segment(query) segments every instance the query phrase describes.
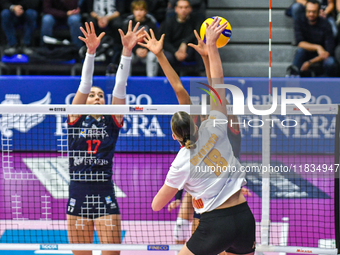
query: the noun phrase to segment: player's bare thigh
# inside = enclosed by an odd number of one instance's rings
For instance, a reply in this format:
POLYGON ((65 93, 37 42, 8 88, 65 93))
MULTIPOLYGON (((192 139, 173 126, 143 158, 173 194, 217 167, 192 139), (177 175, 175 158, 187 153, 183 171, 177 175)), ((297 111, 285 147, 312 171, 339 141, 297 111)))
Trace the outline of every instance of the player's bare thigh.
MULTIPOLYGON (((117 244, 121 243, 121 215, 119 214, 116 214, 112 215, 108 215, 97 218, 94 220, 100 243, 105 244, 117 244)), ((102 251, 102 255, 118 255, 121 253, 118 251, 102 251)))
MULTIPOLYGON (((67 223, 68 235, 69 243, 78 244, 87 243, 91 243, 93 242, 94 230, 94 224, 92 219, 76 216, 71 215, 67 215, 67 223)), ((73 252, 74 255, 92 255, 92 251, 86 251, 78 250, 73 252)))

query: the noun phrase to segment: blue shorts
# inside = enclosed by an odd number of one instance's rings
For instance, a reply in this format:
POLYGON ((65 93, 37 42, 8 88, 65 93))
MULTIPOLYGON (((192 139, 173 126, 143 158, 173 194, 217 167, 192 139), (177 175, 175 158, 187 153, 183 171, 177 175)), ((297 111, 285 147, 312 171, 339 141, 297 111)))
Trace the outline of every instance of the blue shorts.
POLYGON ((81 217, 95 219, 106 215, 121 214, 116 199, 114 191, 114 186, 112 181, 102 182, 87 182, 71 181, 69 188, 69 198, 67 204, 67 214, 81 217))

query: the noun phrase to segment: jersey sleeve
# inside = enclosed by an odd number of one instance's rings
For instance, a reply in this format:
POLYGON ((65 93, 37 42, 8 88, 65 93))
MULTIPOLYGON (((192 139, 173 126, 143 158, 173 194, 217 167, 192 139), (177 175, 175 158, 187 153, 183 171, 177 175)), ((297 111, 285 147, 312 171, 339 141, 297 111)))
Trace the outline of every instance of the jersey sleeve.
POLYGON ((225 115, 221 112, 216 110, 213 110, 210 112, 209 119, 222 119, 227 120, 227 116, 225 115))
POLYGON ((166 185, 173 188, 177 188, 179 190, 183 189, 185 184, 186 183, 190 173, 190 171, 189 169, 185 170, 185 168, 180 168, 173 165, 172 165, 167 175, 165 182, 166 185))
POLYGON ((67 117, 67 123, 69 127, 74 127, 79 126, 80 120, 82 119, 83 115, 79 115, 76 119, 71 122, 70 121, 70 116, 67 117))
POLYGON ((121 129, 123 127, 124 121, 123 119, 121 123, 119 123, 115 115, 110 116, 112 117, 114 124, 118 129, 121 129))
POLYGON ((221 112, 216 110, 212 110, 210 113, 209 117, 207 120, 203 121, 200 127, 201 128, 217 128, 222 130, 227 131, 228 124, 228 120, 227 116, 222 113, 221 112))

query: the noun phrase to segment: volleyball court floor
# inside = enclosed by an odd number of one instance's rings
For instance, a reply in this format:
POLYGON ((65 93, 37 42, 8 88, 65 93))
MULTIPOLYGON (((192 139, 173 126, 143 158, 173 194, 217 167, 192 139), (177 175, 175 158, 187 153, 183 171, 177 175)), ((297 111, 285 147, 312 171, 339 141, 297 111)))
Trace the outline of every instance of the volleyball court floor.
MULTIPOLYGON (((56 153, 13 153, 13 164, 8 168, 1 162, 3 168, 0 172, 0 243, 67 243, 66 218, 66 204, 68 193, 68 161, 56 153)), ((115 157, 114 174, 113 178, 116 186, 116 193, 122 216, 122 244, 174 244, 172 232, 177 216, 177 211, 170 213, 165 209, 159 212, 153 212, 151 208, 152 199, 164 182, 168 169, 176 154, 130 153, 117 153, 115 157)), ((281 174, 276 182, 271 182, 271 221, 270 244, 275 245, 283 244, 295 246, 307 232, 307 228, 300 226, 309 226, 309 230, 316 232, 308 239, 308 245, 317 248, 321 240, 326 240, 334 238, 331 232, 325 230, 334 228, 330 213, 332 209, 333 188, 327 179, 314 179, 307 176, 297 176, 293 178, 281 174), (282 184, 293 186, 293 190, 285 190, 282 184), (314 214, 313 204, 318 206, 318 212, 314 214), (288 226, 288 235, 283 233, 288 226)), ((252 195, 247 200, 255 216, 257 224, 257 243, 260 243, 260 230, 259 223, 261 219, 261 181, 259 176, 253 173, 248 175, 248 187, 252 195)), ((332 162, 332 156, 299 155, 279 156, 274 155, 271 160, 277 164, 288 164, 292 159, 301 164, 314 162, 332 162)), ((44 251, 0 251, 2 255, 13 254, 71 254, 70 251, 56 251, 52 253, 44 251)), ((243 155, 240 160, 250 165, 261 163, 261 156, 243 155)), ((176 254, 172 251, 162 252, 152 251, 148 252, 122 251, 121 255, 168 254, 176 254)), ((95 237, 94 243, 98 243, 99 238, 95 237)))

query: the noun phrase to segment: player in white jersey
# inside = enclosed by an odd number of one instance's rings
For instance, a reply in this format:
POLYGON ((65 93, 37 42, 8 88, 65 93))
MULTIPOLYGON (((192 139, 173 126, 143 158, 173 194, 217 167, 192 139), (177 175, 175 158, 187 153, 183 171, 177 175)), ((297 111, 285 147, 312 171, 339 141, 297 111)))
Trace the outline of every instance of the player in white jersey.
MULTIPOLYGON (((172 118, 171 125, 173 136, 182 146, 169 171, 165 183, 153 200, 152 206, 155 211, 162 209, 173 197, 179 189, 185 189, 192 195, 195 211, 202 214, 198 228, 190 239, 178 254, 216 254, 223 251, 236 254, 253 254, 255 246, 255 220, 241 191, 241 187, 245 182, 244 174, 239 170, 241 166, 233 155, 232 150, 227 134, 227 124, 216 124, 215 119, 227 119, 225 92, 224 89, 216 89, 222 101, 221 105, 211 105, 210 118, 202 123, 198 131, 192 119, 186 112, 178 112, 172 118), (223 168, 229 166, 232 171, 223 168), (225 171, 215 171, 219 169, 224 169, 225 171)), ((208 54, 211 65, 210 69, 212 78, 212 84, 223 84, 223 72, 220 58, 216 44, 216 40, 227 25, 217 26, 220 21, 217 17, 206 30, 208 54)))
MULTIPOLYGON (((170 203, 167 210, 171 211, 180 205, 177 219, 173 232, 176 244, 184 244, 189 236, 189 232, 193 233, 196 229, 200 218, 200 214, 195 213, 192 205, 191 196, 186 192, 181 203, 181 201, 183 190, 181 190, 176 193, 175 200, 170 203), (190 232, 190 223, 192 220, 192 227, 190 232)), ((146 43, 141 45, 147 48, 157 56, 158 61, 174 91, 178 100, 179 104, 192 104, 189 95, 185 89, 179 77, 166 58, 162 50, 163 48, 163 44, 164 36, 159 40, 156 39, 152 30, 150 30, 150 35, 146 34, 147 38, 146 43)), ((194 48, 201 56, 204 63, 208 81, 211 77, 210 72, 210 65, 208 55, 207 47, 203 41, 199 36, 196 30, 193 31, 198 41, 197 45, 189 44, 187 45, 194 48)), ((228 137, 232 145, 234 154, 238 159, 240 152, 241 140, 239 126, 238 124, 233 124, 232 126, 228 125, 228 137)), ((200 126, 201 122, 205 120, 208 116, 192 116, 196 125, 200 126)), ((237 123, 238 121, 237 116, 232 115, 228 115, 228 123, 237 123)), ((250 195, 248 189, 242 188, 243 194, 250 195)))

